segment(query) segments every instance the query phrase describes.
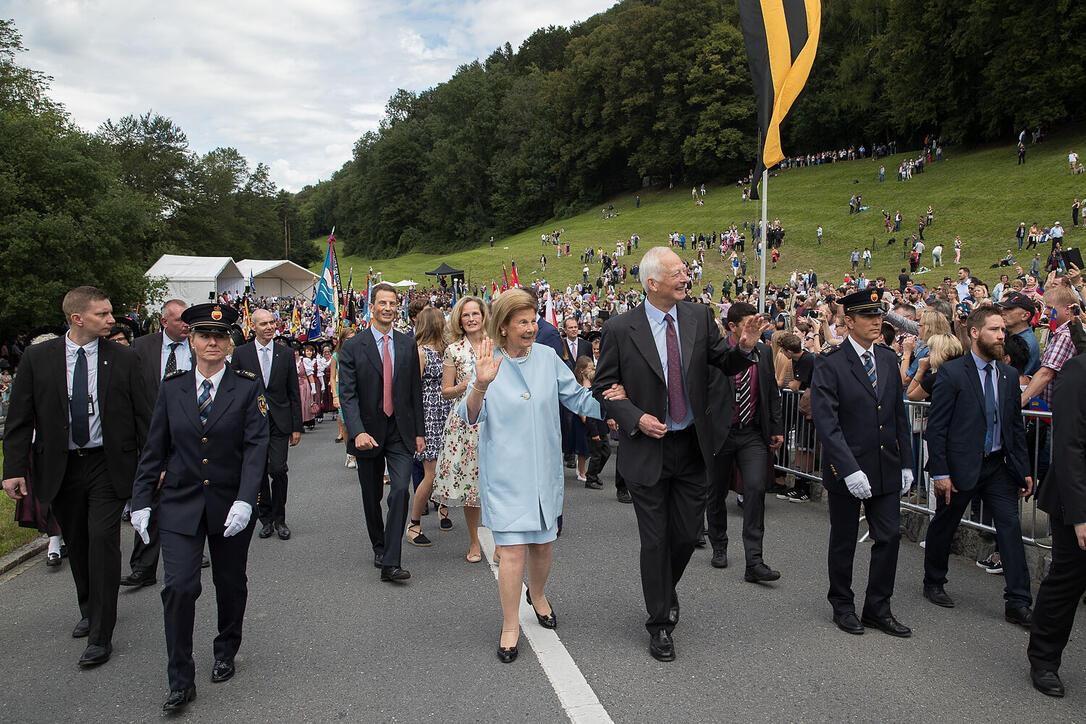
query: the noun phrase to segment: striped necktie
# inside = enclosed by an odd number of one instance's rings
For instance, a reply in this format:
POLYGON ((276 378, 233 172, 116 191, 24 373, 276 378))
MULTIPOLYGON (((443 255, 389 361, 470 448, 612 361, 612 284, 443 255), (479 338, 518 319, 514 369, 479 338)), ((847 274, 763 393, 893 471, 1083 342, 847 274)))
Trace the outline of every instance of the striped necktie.
POLYGON ((738 420, 741 425, 748 424, 752 418, 751 387, 750 380, 751 370, 753 366, 747 368, 738 376, 737 397, 738 414, 739 416, 738 420))
POLYGON ((198 398, 198 406, 201 423, 206 424, 212 405, 211 391, 212 385, 210 380, 205 379, 201 385, 201 392, 198 398))
POLYGON ((862 355, 864 368, 870 380, 873 389, 877 390, 877 374, 872 354, 870 352, 866 352, 862 355))

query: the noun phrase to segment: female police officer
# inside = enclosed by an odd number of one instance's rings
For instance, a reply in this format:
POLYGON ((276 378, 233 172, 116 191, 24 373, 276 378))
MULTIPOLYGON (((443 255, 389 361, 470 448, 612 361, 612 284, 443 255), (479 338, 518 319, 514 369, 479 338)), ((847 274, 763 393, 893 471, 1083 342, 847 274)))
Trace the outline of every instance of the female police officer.
POLYGON ((205 538, 210 551, 218 612, 218 635, 214 641, 213 683, 227 680, 234 674, 234 657, 240 645, 247 594, 246 563, 253 527, 250 522, 266 460, 268 440, 267 405, 260 380, 253 373, 231 368, 225 361, 230 345, 230 327, 239 314, 228 306, 204 304, 186 308, 181 317, 190 327, 196 368, 171 374, 163 380, 133 488, 131 523, 145 541, 152 494, 163 471, 158 516, 164 572, 163 602, 167 645, 170 694, 162 708, 167 711, 180 710, 196 697, 192 648, 195 603, 201 592, 200 567, 205 538))

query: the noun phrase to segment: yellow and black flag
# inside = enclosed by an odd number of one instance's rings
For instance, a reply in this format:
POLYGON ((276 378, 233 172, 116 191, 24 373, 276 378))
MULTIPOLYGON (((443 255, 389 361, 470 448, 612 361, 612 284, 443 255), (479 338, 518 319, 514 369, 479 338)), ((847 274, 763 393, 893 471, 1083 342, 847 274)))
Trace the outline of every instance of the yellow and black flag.
POLYGON ((752 188, 756 187, 763 170, 773 166, 784 158, 780 143, 780 124, 805 85, 814 61, 820 33, 821 0, 738 0, 738 8, 755 92, 761 143, 752 188))

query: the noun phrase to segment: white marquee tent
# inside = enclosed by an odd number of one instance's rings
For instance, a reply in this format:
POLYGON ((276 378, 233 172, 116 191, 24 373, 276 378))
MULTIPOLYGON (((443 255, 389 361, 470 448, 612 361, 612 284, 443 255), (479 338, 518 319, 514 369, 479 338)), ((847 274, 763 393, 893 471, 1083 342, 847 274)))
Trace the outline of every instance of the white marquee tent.
POLYGON ((318 276, 312 272, 289 260, 259 260, 248 259, 236 262, 247 286, 251 274, 257 295, 271 297, 309 295, 318 276))
POLYGON ((157 260, 153 266, 145 272, 145 276, 151 278, 165 278, 167 285, 166 299, 179 299, 191 304, 202 303, 214 299, 215 295, 228 292, 232 295, 243 293, 247 282, 247 276, 243 275, 231 257, 202 257, 165 254, 157 260))

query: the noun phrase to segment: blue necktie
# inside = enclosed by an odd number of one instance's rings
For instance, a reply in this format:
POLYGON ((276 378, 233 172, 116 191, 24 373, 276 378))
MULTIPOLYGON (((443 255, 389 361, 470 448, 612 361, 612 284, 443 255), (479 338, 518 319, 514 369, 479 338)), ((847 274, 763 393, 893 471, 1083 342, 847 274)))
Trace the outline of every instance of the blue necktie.
POLYGON ((201 388, 201 392, 198 398, 198 405, 200 418, 202 424, 206 424, 212 405, 212 400, 210 392, 212 386, 210 381, 205 379, 202 383, 201 388))
POLYGON ((88 367, 85 350, 81 346, 77 351, 77 357, 74 369, 70 409, 72 441, 79 447, 86 445, 90 438, 89 429, 89 394, 88 367))
POLYGON ((984 388, 985 416, 986 416, 985 455, 991 454, 994 444, 994 439, 996 416, 996 405, 992 372, 994 367, 990 361, 983 369, 985 373, 984 388))
POLYGON ((870 352, 866 352, 862 355, 864 368, 868 375, 873 389, 877 390, 877 378, 876 369, 873 358, 870 352))

